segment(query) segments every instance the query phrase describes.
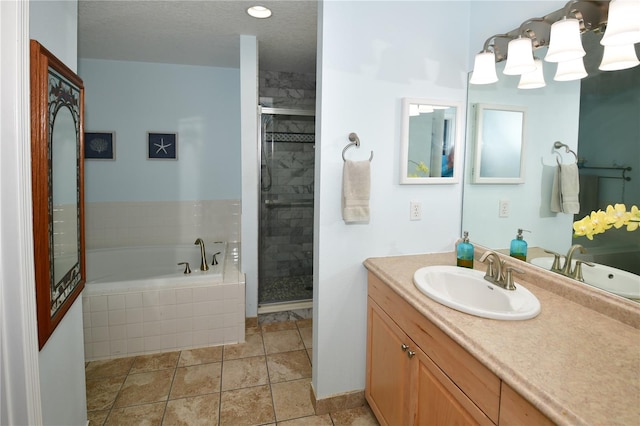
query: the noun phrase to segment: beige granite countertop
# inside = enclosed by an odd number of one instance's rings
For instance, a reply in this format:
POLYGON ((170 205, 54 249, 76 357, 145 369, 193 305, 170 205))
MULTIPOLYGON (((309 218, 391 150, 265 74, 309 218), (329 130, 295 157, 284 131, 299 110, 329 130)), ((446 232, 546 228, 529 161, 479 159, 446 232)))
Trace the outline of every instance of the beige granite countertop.
MULTIPOLYGON (((539 298, 542 311, 536 318, 524 321, 501 321, 476 317, 451 309, 428 298, 415 287, 412 280, 414 272, 423 266, 436 265, 455 265, 455 253, 431 254, 373 258, 365 260, 364 265, 397 293, 541 411, 558 424, 640 425, 640 304, 615 296, 525 263, 506 257, 507 263, 518 262, 518 266, 526 274, 514 276, 516 284, 521 283, 539 298)), ((476 259, 474 268, 484 270, 485 266, 476 259)), ((476 257, 484 250, 476 248, 476 257)))

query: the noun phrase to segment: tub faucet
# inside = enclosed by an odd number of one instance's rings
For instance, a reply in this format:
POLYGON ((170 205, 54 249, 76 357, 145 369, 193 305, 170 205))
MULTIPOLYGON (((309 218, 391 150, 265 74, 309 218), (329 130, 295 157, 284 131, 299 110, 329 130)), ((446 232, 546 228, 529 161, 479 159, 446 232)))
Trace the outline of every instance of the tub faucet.
POLYGON ((195 245, 200 245, 201 259, 200 271, 205 271, 209 270, 209 266, 207 265, 206 256, 206 252, 204 243, 202 239, 201 238, 197 238, 194 244, 195 245))

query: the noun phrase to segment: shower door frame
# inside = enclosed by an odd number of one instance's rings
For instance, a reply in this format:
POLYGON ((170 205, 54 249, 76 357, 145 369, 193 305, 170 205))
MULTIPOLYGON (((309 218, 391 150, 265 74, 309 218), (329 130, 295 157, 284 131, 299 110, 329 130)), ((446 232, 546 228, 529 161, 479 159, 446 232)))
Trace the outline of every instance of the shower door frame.
MULTIPOLYGON (((262 166, 263 138, 262 119, 263 115, 280 115, 297 116, 314 117, 315 122, 315 109, 304 109, 286 108, 266 107, 258 105, 258 133, 257 138, 258 142, 257 146, 258 150, 258 217, 258 250, 261 250, 263 237, 261 224, 262 218, 261 214, 262 208, 262 166)), ((291 301, 261 304, 258 295, 258 314, 277 312, 288 310, 311 308, 313 300, 291 301)), ((257 276, 258 294, 260 285, 261 275, 261 256, 258 252, 257 276)), ((314 133, 315 131, 315 123, 314 125, 314 133)))

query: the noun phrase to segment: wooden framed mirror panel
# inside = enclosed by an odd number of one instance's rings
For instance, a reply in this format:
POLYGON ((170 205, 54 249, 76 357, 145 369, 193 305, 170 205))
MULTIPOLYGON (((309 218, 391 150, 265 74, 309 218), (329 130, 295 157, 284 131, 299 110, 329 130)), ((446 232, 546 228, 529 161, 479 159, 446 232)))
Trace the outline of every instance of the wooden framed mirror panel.
POLYGON ((38 334, 40 350, 83 289, 86 277, 84 249, 84 176, 83 138, 84 132, 84 89, 82 80, 68 67, 34 39, 30 42, 31 133, 33 225, 38 334))

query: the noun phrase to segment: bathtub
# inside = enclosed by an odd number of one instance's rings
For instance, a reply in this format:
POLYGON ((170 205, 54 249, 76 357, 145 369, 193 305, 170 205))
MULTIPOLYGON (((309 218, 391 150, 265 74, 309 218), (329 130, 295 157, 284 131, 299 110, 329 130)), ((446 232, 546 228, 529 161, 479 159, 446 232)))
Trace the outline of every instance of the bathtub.
POLYGON ((222 282, 224 270, 226 251, 226 243, 220 242, 211 244, 205 244, 207 261, 210 266, 208 271, 200 271, 201 256, 199 246, 195 245, 151 246, 115 248, 88 250, 86 254, 87 286, 106 284, 101 292, 131 291, 148 288, 161 288, 188 283, 209 283, 222 282), (185 265, 177 265, 183 262, 188 262, 192 272, 184 275, 185 265), (212 257, 215 253, 218 265, 212 265, 212 257))
POLYGON ((237 246, 224 243, 206 243, 206 255, 210 270, 200 271, 200 250, 197 245, 153 246, 88 250, 86 254, 87 280, 83 294, 83 318, 86 361, 244 342, 245 324, 245 288, 244 275, 238 269, 237 246), (184 274, 185 266, 176 264, 189 261, 192 274, 184 274), (217 265, 210 264, 216 252, 217 265))

